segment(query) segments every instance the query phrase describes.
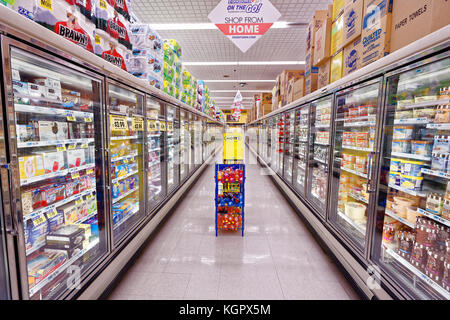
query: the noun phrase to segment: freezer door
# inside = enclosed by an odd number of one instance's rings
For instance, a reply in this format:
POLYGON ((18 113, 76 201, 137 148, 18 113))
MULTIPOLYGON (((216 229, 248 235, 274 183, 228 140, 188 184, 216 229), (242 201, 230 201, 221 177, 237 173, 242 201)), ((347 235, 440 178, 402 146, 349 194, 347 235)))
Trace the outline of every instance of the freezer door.
POLYGON ((191 173, 194 171, 195 167, 195 127, 194 123, 195 119, 195 115, 190 113, 188 113, 189 125, 189 139, 188 137, 189 143, 189 173, 191 173))
POLYGON ((179 185, 179 183, 180 144, 180 140, 179 117, 178 108, 169 105, 168 104, 166 108, 167 122, 167 150, 168 154, 167 163, 167 177, 168 193, 179 185))
POLYGON ((407 296, 416 299, 450 299, 450 164, 449 160, 450 146, 450 60, 448 52, 412 66, 407 69, 388 76, 385 100, 385 121, 383 131, 382 157, 380 161, 378 202, 371 257, 400 287, 407 296))
POLYGON ((292 185, 293 181, 293 173, 292 175, 293 167, 293 151, 294 145, 295 123, 295 111, 292 111, 285 113, 285 123, 284 146, 284 172, 283 177, 288 183, 292 185))
POLYGON ((325 217, 328 191, 328 182, 329 160, 332 102, 332 96, 328 96, 312 103, 310 107, 310 123, 309 146, 308 179, 307 198, 316 208, 321 216, 325 217))
MULTIPOLYGON (((7 261, 6 240, 6 236, 3 230, 6 230, 4 221, 3 214, 2 206, 0 206, 0 300, 7 300, 11 298, 11 295, 9 285, 9 277, 7 265, 8 259, 7 261)), ((0 193, 0 201, 1 199, 1 195, 0 193)))
MULTIPOLYGON (((376 130, 379 123, 379 109, 381 105, 380 96, 382 81, 378 79, 368 84, 364 84, 356 88, 336 93, 336 111, 333 136, 333 153, 330 196, 329 219, 332 225, 336 227, 343 237, 353 245, 363 254, 366 246, 366 235, 367 225, 373 205, 373 201, 370 197, 373 186, 373 166, 376 153, 378 149, 376 130)), ((328 143, 328 136, 321 140, 316 137, 316 143, 328 143)))
POLYGON ((270 165, 272 169, 276 172, 278 172, 279 163, 280 145, 280 138, 279 134, 280 134, 279 126, 278 124, 280 120, 280 116, 276 115, 270 119, 271 141, 271 158, 270 165))
POLYGON ((284 156, 285 134, 285 121, 286 115, 282 113, 279 117, 279 120, 276 125, 277 125, 278 132, 277 143, 277 168, 276 172, 281 176, 283 176, 284 164, 284 156))
POLYGON ((306 176, 308 160, 308 149, 309 123, 310 109, 309 105, 305 105, 295 110, 295 127, 294 146, 293 183, 294 187, 301 195, 305 196, 306 186, 306 176))
POLYGON ((80 288, 80 281, 108 251, 105 215, 104 160, 103 81, 88 71, 72 66, 67 62, 23 45, 13 40, 3 41, 4 83, 10 89, 7 104, 10 157, 11 161, 13 210, 14 218, 19 224, 18 249, 24 299, 57 299, 80 288))
POLYGON ((189 115, 185 110, 180 110, 180 176, 182 181, 186 179, 188 175, 189 171, 190 155, 190 146, 189 123, 189 115))
POLYGON ((107 124, 109 151, 109 163, 110 203, 114 245, 118 245, 122 240, 126 238, 145 217, 145 191, 144 140, 145 136, 144 105, 144 96, 129 88, 110 81, 107 86, 107 124))

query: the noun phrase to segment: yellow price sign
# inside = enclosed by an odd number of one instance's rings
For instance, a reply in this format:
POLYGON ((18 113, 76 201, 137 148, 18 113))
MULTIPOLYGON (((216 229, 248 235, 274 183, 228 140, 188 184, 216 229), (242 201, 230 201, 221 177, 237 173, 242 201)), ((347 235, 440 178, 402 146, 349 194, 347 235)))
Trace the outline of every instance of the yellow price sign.
POLYGON ((107 6, 105 1, 104 0, 100 0, 99 3, 99 7, 105 10, 107 9, 107 6))
POLYGON ((87 149, 88 148, 88 144, 82 144, 80 147, 83 149, 87 149))
POLYGON ((163 120, 163 122, 159 122, 160 131, 166 131, 166 124, 163 120))
POLYGON ((167 125, 167 129, 169 132, 173 132, 174 128, 174 124, 172 122, 168 122, 167 125))
POLYGON ((158 131, 157 125, 155 120, 148 120, 147 122, 148 130, 149 132, 153 132, 158 131))
POLYGON ((57 151, 59 152, 66 151, 66 147, 61 145, 59 146, 57 146, 57 151))
POLYGON ((86 172, 87 176, 88 175, 94 172, 94 170, 92 169, 88 169, 86 172))
POLYGON ((93 198, 93 194, 90 194, 86 196, 86 200, 91 200, 89 199, 93 198))
POLYGON ((34 225, 35 226, 39 226, 39 225, 44 223, 46 220, 45 216, 41 214, 41 215, 38 216, 33 219, 32 220, 32 221, 34 225))
POLYGON ((56 216, 57 215, 57 211, 55 208, 54 210, 47 212, 47 218, 50 219, 56 216))
POLYGON ((84 122, 89 123, 93 122, 92 121, 92 118, 88 117, 85 117, 84 120, 84 122))
POLYGON ((128 123, 126 117, 120 116, 115 116, 111 115, 110 118, 110 125, 111 131, 119 131, 123 132, 124 131, 128 131, 128 123))
POLYGON ((99 44, 100 46, 101 43, 101 39, 99 35, 95 35, 95 44, 99 44))
POLYGON ((40 5, 41 7, 50 11, 53 11, 52 0, 40 0, 40 5))
POLYGON ((76 145, 74 144, 72 144, 68 146, 68 150, 72 150, 76 148, 76 145))
POLYGON ((135 131, 144 131, 144 120, 142 118, 138 117, 133 117, 132 120, 132 126, 135 131))
POLYGON ((79 205, 83 203, 83 200, 81 199, 77 200, 75 202, 76 205, 79 205))
POLYGON ((124 159, 123 162, 123 163, 127 164, 125 163, 128 163, 128 159, 124 159))
POLYGON ((244 160, 244 141, 242 133, 224 133, 223 136, 223 160, 236 160, 240 161, 244 160))
POLYGON ((71 115, 69 116, 67 116, 67 120, 71 122, 75 122, 76 121, 76 117, 71 115))
POLYGON ((76 179, 80 177, 79 173, 73 173, 71 176, 72 179, 76 179))

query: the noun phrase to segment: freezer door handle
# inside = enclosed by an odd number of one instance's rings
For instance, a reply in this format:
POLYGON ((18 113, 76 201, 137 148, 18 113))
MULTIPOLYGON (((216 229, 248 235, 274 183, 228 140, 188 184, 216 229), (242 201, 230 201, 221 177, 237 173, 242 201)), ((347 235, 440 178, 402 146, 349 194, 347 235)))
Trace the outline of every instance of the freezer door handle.
POLYGON ((6 194, 8 199, 3 199, 5 220, 5 228, 6 232, 13 236, 18 236, 17 225, 15 221, 13 213, 13 203, 11 200, 10 193, 13 189, 12 182, 12 177, 11 166, 8 164, 4 164, 0 166, 0 177, 2 185, 4 185, 4 179, 7 179, 8 190, 7 192, 3 192, 2 197, 6 194))
POLYGON ((368 156, 368 166, 367 181, 367 185, 366 190, 368 193, 372 193, 376 191, 376 190, 372 188, 373 178, 372 180, 373 166, 373 162, 374 154, 372 151, 368 156))

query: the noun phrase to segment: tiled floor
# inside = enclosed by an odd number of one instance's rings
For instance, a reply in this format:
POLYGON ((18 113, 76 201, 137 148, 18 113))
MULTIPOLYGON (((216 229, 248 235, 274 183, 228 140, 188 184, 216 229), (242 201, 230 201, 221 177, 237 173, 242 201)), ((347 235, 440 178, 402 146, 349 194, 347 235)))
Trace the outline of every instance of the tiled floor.
MULTIPOLYGON (((145 249, 135 263, 127 272, 108 299, 305 299, 358 299, 357 295, 338 269, 316 242, 306 227, 267 176, 260 174, 260 167, 255 164, 247 164, 245 237, 241 237, 239 233, 220 234, 216 239, 214 225, 214 165, 209 166, 172 215, 145 249)), ((256 163, 250 153, 250 163, 256 163)))

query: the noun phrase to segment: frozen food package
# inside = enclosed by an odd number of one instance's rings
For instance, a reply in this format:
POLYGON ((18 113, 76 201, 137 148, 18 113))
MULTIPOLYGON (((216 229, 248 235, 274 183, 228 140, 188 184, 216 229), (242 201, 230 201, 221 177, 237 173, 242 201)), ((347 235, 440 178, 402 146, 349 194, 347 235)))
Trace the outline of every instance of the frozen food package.
POLYGON ((64 157, 64 153, 63 151, 61 152, 50 152, 43 154, 44 162, 44 166, 45 174, 62 171, 63 170, 67 168, 64 157))
POLYGON ((42 155, 33 155, 31 156, 19 157, 19 165, 20 179, 26 179, 42 175, 44 175, 45 171, 44 170, 44 163, 42 155))
POLYGON ((68 150, 67 153, 68 166, 69 168, 73 168, 82 166, 86 164, 85 153, 84 149, 77 149, 73 150, 68 150))

